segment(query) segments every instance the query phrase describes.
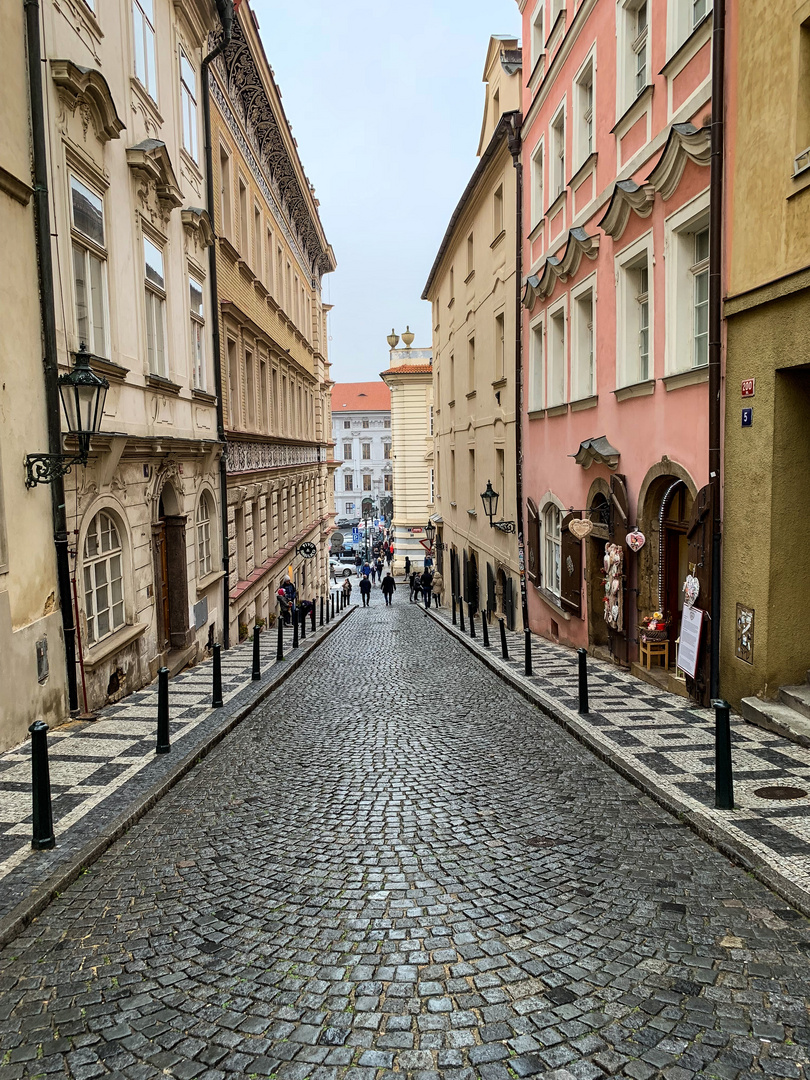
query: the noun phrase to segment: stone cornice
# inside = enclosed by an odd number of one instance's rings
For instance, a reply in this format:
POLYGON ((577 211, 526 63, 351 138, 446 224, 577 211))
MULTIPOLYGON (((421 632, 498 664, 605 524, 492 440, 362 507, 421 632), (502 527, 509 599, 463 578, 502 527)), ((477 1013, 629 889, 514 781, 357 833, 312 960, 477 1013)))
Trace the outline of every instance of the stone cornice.
POLYGON ((651 214, 655 195, 655 188, 649 182, 641 185, 632 180, 623 180, 616 183, 606 212, 598 223, 599 227, 615 240, 619 240, 627 225, 631 210, 635 211, 640 217, 645 218, 651 214))
POLYGON ((537 297, 545 298, 552 293, 557 281, 564 282, 578 271, 583 254, 592 261, 597 258, 599 247, 599 235, 588 235, 582 227, 569 230, 565 250, 561 257, 549 256, 545 261, 542 274, 529 276, 522 298, 524 306, 530 309, 537 297))

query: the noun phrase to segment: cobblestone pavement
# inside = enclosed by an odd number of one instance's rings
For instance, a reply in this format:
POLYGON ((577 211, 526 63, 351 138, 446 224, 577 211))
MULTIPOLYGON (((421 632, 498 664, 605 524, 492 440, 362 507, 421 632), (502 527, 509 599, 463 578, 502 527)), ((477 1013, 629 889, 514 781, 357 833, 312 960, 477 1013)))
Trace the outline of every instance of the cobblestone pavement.
MULTIPOLYGON (((97 721, 74 721, 49 732, 49 760, 56 849, 32 852, 31 750, 29 741, 0 755, 0 919, 58 869, 73 861, 93 839, 130 809, 154 785, 172 774, 180 757, 195 751, 229 723, 231 717, 250 703, 279 674, 274 670, 277 645, 277 627, 271 627, 261 635, 261 681, 252 681, 252 640, 236 645, 222 655, 223 708, 211 709, 212 663, 210 659, 177 675, 169 684, 171 754, 156 756, 157 682, 100 711, 97 721)), ((284 628, 284 652, 287 660, 307 651, 314 641, 311 632, 299 642, 299 654, 292 652, 292 626, 284 628)), ((330 628, 316 629, 315 642, 330 628)))
POLYGON ((514 1080, 529 1076, 592 1080, 608 1075, 673 1080, 759 1076, 807 1078, 810 1037, 810 925, 632 787, 484 666, 398 592, 390 609, 375 589, 370 610, 358 610, 302 667, 0 955, 0 1043, 3 1080, 19 1077, 273 1077, 277 1080, 514 1080))
MULTIPOLYGON (((732 715, 732 752, 734 776, 735 811, 717 810, 714 805, 714 712, 641 681, 627 671, 593 658, 588 658, 590 714, 583 716, 577 714, 577 655, 572 649, 532 636, 532 677, 524 676, 524 633, 507 631, 508 662, 501 658, 498 624, 493 620, 488 661, 506 670, 544 705, 549 705, 571 730, 586 733, 591 744, 611 760, 629 767, 647 791, 656 790, 681 811, 693 814, 714 834, 722 836, 755 865, 779 877, 791 895, 803 894, 804 911, 810 910, 810 750, 732 715), (774 786, 792 788, 804 796, 787 801, 764 798, 756 793, 774 786)), ((480 618, 476 616, 475 650, 484 652, 480 618)), ((447 608, 433 609, 431 614, 451 626, 451 613, 447 608)))

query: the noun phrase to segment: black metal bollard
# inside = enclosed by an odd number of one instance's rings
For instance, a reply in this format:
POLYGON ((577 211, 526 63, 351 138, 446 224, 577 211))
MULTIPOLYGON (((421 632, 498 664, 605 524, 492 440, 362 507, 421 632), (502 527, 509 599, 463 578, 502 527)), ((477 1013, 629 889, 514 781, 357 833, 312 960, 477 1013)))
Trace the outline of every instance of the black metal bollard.
POLYGON ((310 613, 311 619, 311 632, 314 634, 316 631, 316 615, 315 604, 313 600, 311 611, 310 613))
POLYGON ((333 592, 331 596, 331 610, 332 618, 334 618, 336 613, 335 610, 335 593, 333 592))
POLYGON ((221 645, 217 642, 213 647, 213 681, 212 708, 218 708, 223 706, 222 684, 221 673, 221 645))
POLYGON ((170 752, 171 748, 169 730, 169 670, 166 666, 159 668, 158 677, 158 709, 156 753, 160 754, 170 752))
POLYGON ((489 648, 490 646, 487 617, 488 619, 488 612, 484 611, 482 614, 482 628, 483 644, 485 648, 489 648))
POLYGON ((722 699, 712 699, 712 705, 715 711, 715 808, 733 810, 734 806, 733 781, 731 751, 730 716, 730 708, 729 703, 722 699))
POLYGON ((320 617, 319 624, 322 628, 324 625, 324 598, 322 594, 320 597, 320 617))
POLYGON ((499 619, 502 658, 508 661, 509 657, 506 635, 505 621, 503 618, 499 619))
POLYGON ((455 594, 452 594, 452 624, 457 626, 456 598, 455 594))
POLYGON ((329 624, 330 620, 331 590, 330 593, 326 596, 325 613, 325 618, 326 624, 329 624))
POLYGON ((299 646, 299 639, 298 626, 299 624, 297 612, 294 612, 292 620, 293 632, 292 648, 296 650, 299 646))
POLYGON ((257 623, 254 627, 253 640, 252 680, 257 681, 261 679, 261 664, 260 645, 261 627, 257 623))
POLYGON ((283 617, 279 616, 278 623, 277 640, 276 662, 284 661, 283 617))
POLYGON ((474 618, 474 612, 472 603, 468 601, 468 613, 470 629, 470 638, 476 638, 476 634, 474 618))
POLYGON ((300 639, 303 641, 306 637, 306 612, 302 607, 299 614, 300 620, 300 639))
POLYGON ((524 631, 524 674, 527 676, 531 676, 533 672, 531 645, 531 633, 528 627, 524 631))
POLYGON ((463 599, 459 598, 458 609, 459 622, 459 626, 461 633, 465 632, 464 607, 464 603, 463 599))
POLYGON ((32 798, 33 820, 31 847, 37 850, 50 849, 56 846, 53 827, 47 741, 48 724, 41 720, 33 723, 28 730, 31 735, 32 757, 32 798))
POLYGON ((587 659, 587 651, 584 647, 577 650, 578 660, 578 713, 584 715, 589 713, 588 686, 587 659))

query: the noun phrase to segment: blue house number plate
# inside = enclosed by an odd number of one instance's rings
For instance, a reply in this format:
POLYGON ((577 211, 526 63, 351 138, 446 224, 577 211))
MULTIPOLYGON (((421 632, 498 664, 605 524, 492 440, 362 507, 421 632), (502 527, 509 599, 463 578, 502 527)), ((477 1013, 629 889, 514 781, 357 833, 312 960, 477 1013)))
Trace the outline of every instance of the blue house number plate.
POLYGON ((749 407, 750 408, 743 408, 742 410, 741 427, 751 427, 753 422, 753 408, 749 407))

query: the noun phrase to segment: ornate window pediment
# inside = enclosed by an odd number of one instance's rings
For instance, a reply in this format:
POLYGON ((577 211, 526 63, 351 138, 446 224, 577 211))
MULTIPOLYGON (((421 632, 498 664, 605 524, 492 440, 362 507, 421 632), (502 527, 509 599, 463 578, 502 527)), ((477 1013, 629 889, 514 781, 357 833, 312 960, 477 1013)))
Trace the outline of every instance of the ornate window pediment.
POLYGON ((646 218, 651 214, 655 195, 655 187, 649 183, 640 185, 631 179, 616 182, 606 213, 597 224, 615 240, 619 239, 627 226, 631 210, 641 217, 646 218))
POLYGON ((522 300, 525 307, 531 308, 536 297, 545 298, 551 294, 557 281, 565 281, 577 272, 583 255, 590 260, 596 260, 599 247, 599 235, 589 235, 582 227, 569 230, 565 251, 561 257, 553 256, 547 257, 541 275, 530 275, 527 281, 522 300))
POLYGON ((182 205, 183 197, 165 143, 155 139, 148 139, 126 150, 128 164, 141 182, 140 196, 146 208, 153 189, 160 208, 161 217, 167 221, 172 210, 182 205))
POLYGON ((577 464, 588 470, 593 463, 606 465, 610 470, 616 470, 621 452, 611 445, 605 436, 588 439, 581 443, 577 453, 568 456, 574 458, 577 464))
POLYGON ((672 125, 666 144, 657 164, 649 174, 647 181, 666 200, 672 196, 679 183, 688 160, 704 166, 709 164, 711 155, 711 130, 708 125, 699 129, 690 123, 672 125))
POLYGON ((96 135, 102 144, 114 138, 119 138, 125 126, 118 116, 112 95, 105 78, 98 70, 82 67, 67 59, 51 60, 51 75, 59 90, 61 97, 72 111, 80 110, 85 130, 91 121, 96 135))
POLYGON ((190 238, 194 239, 195 247, 207 248, 214 242, 214 234, 209 215, 204 208, 192 207, 181 210, 181 218, 183 226, 190 238))

